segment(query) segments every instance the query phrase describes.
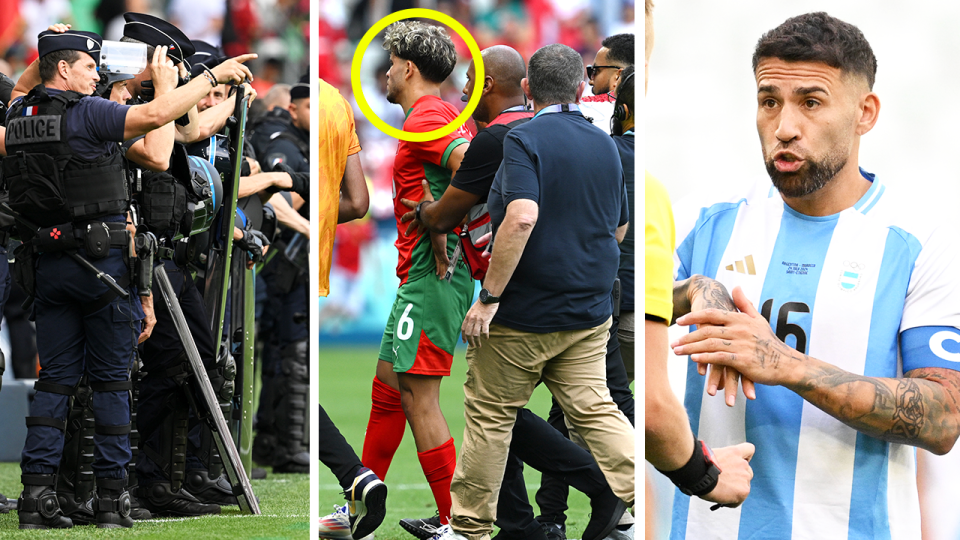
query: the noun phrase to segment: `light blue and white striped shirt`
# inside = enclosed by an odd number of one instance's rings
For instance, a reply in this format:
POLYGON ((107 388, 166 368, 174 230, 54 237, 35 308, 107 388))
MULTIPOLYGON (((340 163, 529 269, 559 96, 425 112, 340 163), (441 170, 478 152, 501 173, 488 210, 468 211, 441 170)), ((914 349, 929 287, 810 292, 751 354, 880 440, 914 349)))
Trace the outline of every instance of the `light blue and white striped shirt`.
MULTIPOLYGON (((951 234, 934 224, 923 208, 909 209, 871 174, 860 171, 873 185, 854 206, 829 217, 808 217, 789 208, 775 191, 703 208, 691 231, 678 231, 677 280, 700 274, 715 278, 730 290, 739 285, 770 323, 775 333, 791 347, 852 373, 875 377, 897 377, 919 367, 960 368, 960 299, 958 249, 951 234)), ((695 434, 715 448, 748 441, 756 445, 751 492, 742 507, 709 512, 710 503, 676 493, 671 539, 821 540, 826 539, 917 539, 920 531, 914 447, 890 443, 857 432, 783 387, 757 385, 757 400, 748 402, 740 395, 734 408, 725 406, 721 392, 713 398, 706 394, 704 380, 690 361, 687 372, 685 404, 695 434)))

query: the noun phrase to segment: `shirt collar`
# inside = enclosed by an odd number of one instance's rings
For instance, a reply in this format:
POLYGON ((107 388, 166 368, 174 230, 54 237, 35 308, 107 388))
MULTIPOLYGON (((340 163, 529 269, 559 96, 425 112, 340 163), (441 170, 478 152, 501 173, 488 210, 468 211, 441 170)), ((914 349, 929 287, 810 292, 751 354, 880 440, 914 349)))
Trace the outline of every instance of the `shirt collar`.
POLYGON ((580 109, 578 105, 573 103, 566 103, 564 104, 556 104, 548 106, 540 110, 534 117, 535 118, 543 114, 547 114, 563 112, 580 112, 580 109))

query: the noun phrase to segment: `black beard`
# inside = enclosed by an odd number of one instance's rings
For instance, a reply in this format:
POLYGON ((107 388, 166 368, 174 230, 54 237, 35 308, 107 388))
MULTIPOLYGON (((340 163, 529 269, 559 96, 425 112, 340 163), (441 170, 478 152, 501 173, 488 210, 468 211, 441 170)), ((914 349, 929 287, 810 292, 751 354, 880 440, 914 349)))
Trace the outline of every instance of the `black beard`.
POLYGON ((820 190, 835 178, 836 174, 846 166, 847 159, 844 155, 833 158, 829 157, 822 161, 807 160, 797 172, 781 172, 777 170, 774 161, 770 159, 765 161, 767 171, 774 185, 783 196, 789 198, 800 198, 820 190))

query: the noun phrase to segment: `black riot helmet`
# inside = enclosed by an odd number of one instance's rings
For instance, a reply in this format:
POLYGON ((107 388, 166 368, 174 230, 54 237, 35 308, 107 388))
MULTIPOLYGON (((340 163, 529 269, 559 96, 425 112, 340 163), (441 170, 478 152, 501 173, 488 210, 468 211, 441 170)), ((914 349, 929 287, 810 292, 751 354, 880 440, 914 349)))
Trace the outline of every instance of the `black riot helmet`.
POLYGON ((194 203, 188 202, 188 210, 184 217, 183 225, 180 229, 185 236, 193 235, 209 229, 216 215, 223 203, 224 193, 220 174, 211 163, 195 156, 187 156, 189 168, 189 179, 193 193, 198 201, 194 203))
POLYGON ((96 95, 109 100, 113 84, 121 81, 133 79, 135 75, 123 73, 112 73, 101 71, 100 74, 100 81, 97 85, 96 91, 96 95))

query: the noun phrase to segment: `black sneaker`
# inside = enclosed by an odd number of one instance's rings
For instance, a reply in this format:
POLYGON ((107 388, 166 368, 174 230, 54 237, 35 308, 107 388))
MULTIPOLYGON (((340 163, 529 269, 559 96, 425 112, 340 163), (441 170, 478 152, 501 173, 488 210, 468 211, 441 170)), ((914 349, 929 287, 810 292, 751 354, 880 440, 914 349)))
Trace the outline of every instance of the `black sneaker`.
POLYGON ((369 535, 381 525, 386 513, 385 504, 387 493, 387 487, 371 469, 363 467, 358 472, 350 489, 344 492, 347 500, 350 515, 352 538, 361 539, 369 535))
POLYGON ((410 518, 400 520, 399 524, 405 530, 421 540, 428 540, 438 534, 441 524, 439 514, 432 517, 424 519, 414 519, 410 518))
POLYGON ((583 540, 602 540, 608 536, 616 527, 627 507, 626 504, 609 490, 604 494, 591 499, 591 517, 583 533, 583 540))
POLYGON ((563 525, 551 522, 542 522, 541 527, 547 539, 548 540, 566 540, 565 531, 565 526, 563 525))
POLYGON ((182 487, 178 492, 173 492, 169 483, 160 482, 149 485, 141 485, 139 496, 141 506, 155 516, 178 516, 189 517, 222 513, 219 505, 202 503, 182 487))

